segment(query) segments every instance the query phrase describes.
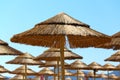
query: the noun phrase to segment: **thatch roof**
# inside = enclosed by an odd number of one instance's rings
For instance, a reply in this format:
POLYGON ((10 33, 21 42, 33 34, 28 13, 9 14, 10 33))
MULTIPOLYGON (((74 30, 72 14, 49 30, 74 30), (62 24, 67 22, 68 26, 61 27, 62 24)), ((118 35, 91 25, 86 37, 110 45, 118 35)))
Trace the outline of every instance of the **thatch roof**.
POLYGON ((112 49, 116 50, 120 49, 120 32, 117 32, 117 33, 111 36, 112 37, 111 41, 104 44, 98 45, 98 47, 103 48, 112 49))
POLYGON ((107 64, 103 65, 101 70, 115 70, 115 66, 109 63, 105 63, 107 64))
POLYGON ((87 69, 88 66, 86 66, 88 65, 79 60, 78 60, 74 61, 74 62, 70 64, 70 66, 65 67, 68 69, 87 69))
MULTIPOLYGON (((10 72, 10 73, 15 74, 25 75, 25 70, 25 66, 22 66, 18 68, 10 72)), ((29 68, 27 68, 27 73, 26 74, 29 75, 36 75, 37 73, 31 69, 29 68)))
POLYGON ((96 45, 110 41, 110 38, 106 35, 97 31, 94 30, 89 27, 90 26, 86 24, 71 17, 65 13, 61 13, 43 22, 36 24, 34 28, 31 29, 26 31, 19 34, 14 35, 11 39, 12 42, 15 42, 24 44, 28 44, 36 46, 53 47, 57 48, 61 48, 60 47, 61 38, 64 38, 64 44, 66 44, 67 39, 69 43, 69 45, 71 48, 84 47, 95 47, 96 45))
POLYGON ((102 68, 103 67, 99 64, 95 62, 93 62, 88 65, 88 69, 94 70, 98 70, 102 68))
POLYGON ((13 77, 9 79, 11 80, 24 80, 23 77, 23 75, 16 75, 13 77))
POLYGON ((10 71, 8 70, 5 68, 3 68, 5 67, 0 65, 0 73, 5 73, 10 71))
POLYGON ((23 64, 32 65, 36 65, 45 64, 43 62, 39 61, 33 60, 35 57, 27 53, 25 53, 25 54, 17 56, 16 58, 5 63, 10 64, 23 64))
POLYGON ((16 49, 9 46, 8 43, 5 42, 0 39, 0 55, 19 55, 23 54, 21 51, 17 50, 16 49))
MULTIPOLYGON (((54 60, 60 60, 60 49, 58 48, 51 48, 45 51, 40 55, 35 58, 35 60, 49 60, 47 61, 54 60)), ((66 47, 64 50, 64 55, 65 57, 63 58, 68 59, 81 59, 83 58, 79 55, 75 53, 70 50, 69 51, 66 47)))
POLYGON ((120 62, 120 51, 118 51, 116 52, 112 55, 106 59, 105 60, 105 61, 109 61, 120 62))
POLYGON ((44 68, 37 73, 39 75, 55 75, 54 72, 47 67, 44 68))

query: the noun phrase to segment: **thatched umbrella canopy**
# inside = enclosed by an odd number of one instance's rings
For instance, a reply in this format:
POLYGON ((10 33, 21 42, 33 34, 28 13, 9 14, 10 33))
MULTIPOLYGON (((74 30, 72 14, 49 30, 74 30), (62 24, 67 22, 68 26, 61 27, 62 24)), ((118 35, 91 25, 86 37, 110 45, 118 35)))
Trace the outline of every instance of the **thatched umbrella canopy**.
MULTIPOLYGON (((51 48, 45 51, 41 54, 34 59, 36 60, 41 60, 54 61, 60 61, 60 49, 58 48, 51 48)), ((75 53, 70 50, 69 50, 66 48, 64 48, 64 59, 82 59, 83 57, 75 53)))
POLYGON ((111 79, 117 79, 119 77, 114 74, 112 74, 108 77, 111 79))
POLYGON ((16 75, 13 77, 9 79, 11 80, 23 80, 23 76, 21 75, 16 75))
MULTIPOLYGON (((73 76, 73 73, 65 69, 65 76, 73 76)), ((61 75, 59 75, 60 77, 62 75, 62 71, 58 73, 61 75)))
POLYGON ((5 80, 5 77, 1 75, 0 76, 0 80, 5 80))
MULTIPOLYGON (((95 62, 93 62, 89 64, 88 67, 89 70, 93 70, 94 72, 94 77, 96 77, 96 71, 101 69, 103 67, 101 65, 95 62)), ((93 79, 95 80, 95 78, 93 79)))
POLYGON ((27 71, 27 65, 39 65, 44 63, 39 61, 33 60, 35 57, 30 54, 26 53, 25 54, 17 56, 16 58, 10 61, 9 61, 5 63, 12 64, 20 64, 25 65, 25 77, 27 80, 27 73, 26 75, 27 71))
POLYGON ((103 73, 97 75, 99 76, 97 77, 102 78, 108 78, 106 77, 108 76, 103 73))
POLYGON ((79 60, 77 60, 70 64, 70 66, 65 67, 68 69, 76 69, 78 74, 77 76, 77 80, 78 80, 79 74, 79 69, 87 69, 87 67, 88 69, 87 64, 84 63, 78 59, 79 60))
POLYGON ((98 78, 98 77, 97 73, 95 76, 94 73, 95 72, 91 71, 89 73, 88 71, 87 77, 90 78, 98 78))
POLYGON ((61 56, 61 60, 62 66, 61 64, 62 74, 62 80, 66 79, 64 77, 64 48, 67 43, 68 42, 69 42, 68 45, 72 48, 83 47, 81 48, 88 47, 94 47, 102 43, 106 43, 106 42, 110 41, 110 38, 106 35, 96 31, 90 28, 90 26, 75 19, 68 15, 64 13, 61 13, 43 22, 36 24, 34 28, 31 29, 26 31, 19 34, 14 35, 11 39, 12 42, 20 43, 25 44, 29 44, 34 46, 38 46, 51 47, 60 48, 61 56))
POLYGON ((109 63, 105 63, 107 64, 103 65, 101 70, 106 70, 108 74, 108 80, 109 80, 109 71, 112 70, 116 70, 116 67, 113 65, 109 63))
POLYGON ((0 65, 0 73, 5 73, 10 71, 8 70, 5 68, 3 68, 5 67, 0 65))
POLYGON ((106 59, 105 60, 105 61, 109 61, 120 62, 120 51, 118 51, 116 52, 108 58, 106 59))
POLYGON ((24 54, 22 52, 13 48, 8 45, 9 44, 5 42, 0 39, 0 55, 19 55, 24 54))
POLYGON ((98 47, 103 48, 112 49, 116 50, 120 49, 120 32, 117 32, 117 33, 111 36, 112 37, 111 41, 104 44, 99 45, 98 47))
POLYGON ((25 66, 20 66, 20 67, 12 71, 10 71, 10 73, 15 74, 24 75, 25 73, 28 75, 37 75, 37 73, 31 69, 29 68, 27 68, 27 73, 25 71, 25 66))

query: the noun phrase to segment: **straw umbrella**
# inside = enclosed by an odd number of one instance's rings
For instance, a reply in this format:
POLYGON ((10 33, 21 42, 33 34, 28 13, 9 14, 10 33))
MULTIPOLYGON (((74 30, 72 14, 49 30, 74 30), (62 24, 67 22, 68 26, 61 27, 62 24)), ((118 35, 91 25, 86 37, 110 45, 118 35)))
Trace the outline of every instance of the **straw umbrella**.
POLYGON ((115 33, 113 36, 112 34, 112 38, 110 42, 103 44, 102 44, 97 47, 101 47, 104 48, 117 50, 120 49, 120 32, 115 33))
MULTIPOLYGON (((10 72, 10 73, 15 74, 23 75, 23 80, 24 78, 24 74, 31 75, 37 75, 37 73, 31 69, 29 68, 25 69, 27 68, 24 66, 20 66, 20 67, 10 72), (26 71, 25 72, 25 70, 26 70, 26 71)), ((28 78, 26 76, 25 80, 28 78)))
POLYGON ((5 73, 10 71, 8 70, 5 68, 3 68, 5 67, 0 65, 0 73, 5 73))
POLYGON ((108 78, 108 76, 103 73, 97 75, 99 76, 97 77, 102 78, 108 78))
POLYGON ((69 46, 72 48, 82 47, 80 48, 89 47, 94 47, 102 43, 105 43, 111 40, 109 38, 108 36, 94 30, 90 28, 90 26, 75 19, 68 15, 64 13, 61 13, 43 22, 36 24, 35 27, 29 30, 19 34, 14 35, 11 39, 12 42, 15 42, 24 44, 28 44, 32 45, 37 46, 51 47, 60 48, 61 56, 61 60, 62 66, 61 64, 62 74, 62 80, 64 80, 64 51, 65 43, 66 45, 68 41, 69 42, 68 45, 69 46))
POLYGON ((76 69, 78 74, 77 76, 77 80, 78 80, 79 74, 79 69, 87 69, 87 64, 84 63, 78 59, 77 60, 70 64, 71 65, 65 68, 70 69, 76 69))
POLYGON ((101 70, 106 70, 108 74, 108 80, 109 80, 109 71, 112 70, 116 70, 115 66, 109 63, 106 63, 106 64, 102 66, 101 70))
POLYGON ((16 58, 10 61, 9 61, 5 63, 12 64, 20 64, 25 65, 25 79, 27 79, 27 73, 26 75, 27 71, 27 65, 39 65, 44 63, 42 62, 33 60, 35 57, 27 53, 25 53, 25 54, 17 56, 16 58))
MULTIPOLYGON (((59 72, 59 64, 58 66, 60 59, 60 49, 58 48, 51 48, 45 51, 40 55, 35 58, 35 60, 40 60, 53 61, 57 61, 57 65, 58 71, 59 72)), ((70 50, 69 50, 66 48, 64 48, 64 59, 70 59, 68 60, 73 59, 81 59, 83 58, 79 55, 75 53, 70 50)), ((57 74, 59 75, 59 73, 57 74)), ((59 76, 58 77, 59 80, 59 76)), ((65 64, 64 63, 64 65, 65 65, 65 64)))
POLYGON ((112 74, 108 77, 111 79, 113 79, 113 80, 118 78, 119 77, 114 74, 112 74))
POLYGON ((88 69, 95 71, 94 72, 94 80, 95 80, 96 72, 96 71, 101 69, 103 67, 101 65, 95 62, 93 62, 88 65, 88 69))
MULTIPOLYGON (((58 74, 58 80, 59 80, 59 69, 58 65, 59 66, 62 64, 60 62, 56 61, 46 61, 45 63, 39 66, 40 67, 54 67, 54 74, 55 72, 55 67, 56 69, 58 67, 58 71, 57 70, 58 74)), ((64 64, 65 66, 69 66, 69 64, 65 62, 64 64)), ((56 80, 55 76, 54 79, 55 80, 56 80)))
POLYGON ((77 72, 72 75, 77 76, 77 80, 79 80, 79 75, 81 77, 85 77, 85 73, 83 71, 79 70, 77 70, 77 72))
POLYGON ((0 39, 0 55, 19 55, 24 54, 22 52, 13 48, 8 45, 9 44, 5 42, 0 39))
POLYGON ((115 52, 113 55, 112 55, 106 59, 104 60, 107 61, 111 61, 116 62, 120 62, 120 51, 115 52))
POLYGON ((39 75, 44 75, 49 76, 47 75, 51 76, 49 75, 54 76, 57 75, 51 70, 47 67, 44 68, 37 73, 39 75))
POLYGON ((23 76, 21 75, 16 75, 12 78, 9 79, 11 80, 23 80, 23 76))
POLYGON ((0 80, 5 80, 5 77, 1 75, 0 76, 0 80))

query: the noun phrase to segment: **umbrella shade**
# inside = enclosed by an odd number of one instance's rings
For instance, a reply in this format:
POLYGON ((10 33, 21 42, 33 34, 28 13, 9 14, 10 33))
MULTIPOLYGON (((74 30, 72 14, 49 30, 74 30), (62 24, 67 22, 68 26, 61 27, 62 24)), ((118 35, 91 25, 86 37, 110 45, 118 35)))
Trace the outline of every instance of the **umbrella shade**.
POLYGON ((47 67, 44 68, 38 72, 38 75, 55 75, 54 72, 47 67))
POLYGON ((99 76, 97 77, 102 78, 108 78, 108 76, 102 73, 97 75, 99 76))
POLYGON ((10 71, 8 70, 2 66, 0 64, 0 73, 5 73, 10 71))
MULTIPOLYGON (((68 38, 69 44, 71 48, 80 47, 93 47, 99 44, 104 43, 110 41, 110 40, 107 35, 105 35, 101 33, 91 29, 88 25, 77 20, 64 13, 61 13, 45 21, 35 25, 35 27, 29 30, 19 34, 14 35, 11 39, 12 42, 16 42, 25 44, 29 44, 37 46, 54 47, 59 48, 61 43, 60 42, 61 38, 63 37, 65 38, 63 39, 68 38)), ((65 41, 64 42, 65 44, 65 41)))
POLYGON ((117 79, 119 77, 114 74, 112 74, 108 77, 111 79, 117 79))
POLYGON ((103 43, 110 41, 110 38, 106 35, 96 31, 90 28, 89 25, 86 24, 79 21, 64 13, 61 13, 45 21, 35 25, 35 27, 22 33, 14 35, 11 39, 12 42, 16 42, 19 43, 32 45, 37 46, 52 47, 56 48, 60 48, 61 56, 61 60, 62 66, 61 64, 62 74, 62 80, 64 80, 64 50, 65 44, 66 46, 68 41, 70 43, 68 44, 71 48, 84 47, 95 47, 95 46, 100 44, 103 43))
POLYGON ((23 80, 23 76, 21 75, 16 75, 12 78, 9 79, 11 80, 23 80))
MULTIPOLYGON (((46 60, 50 61, 54 60, 58 61, 56 60, 60 60, 60 49, 58 48, 51 48, 45 51, 40 55, 35 58, 35 60, 46 60)), ((67 59, 81 59, 83 58, 79 55, 71 51, 66 48, 64 48, 64 58, 67 59)))
POLYGON ((116 69, 115 66, 109 63, 106 63, 106 64, 102 66, 101 70, 115 70, 116 69))
POLYGON ((112 35, 112 37, 111 42, 110 42, 103 44, 99 45, 98 47, 110 49, 112 48, 112 49, 116 50, 120 49, 120 32, 115 33, 117 34, 112 35))
POLYGON ((78 59, 79 60, 77 60, 70 64, 71 65, 65 68, 69 69, 87 69, 87 67, 88 69, 87 64, 84 63, 78 59))
POLYGON ((94 72, 92 71, 88 73, 87 76, 88 77, 93 78, 97 78, 98 76, 99 75, 94 75, 94 72))
POLYGON ((77 71, 79 72, 74 73, 73 76, 79 76, 84 77, 85 75, 85 73, 83 71, 79 70, 77 71))
POLYGON ((105 61, 109 61, 120 62, 120 51, 117 51, 117 52, 110 56, 109 58, 105 59, 105 61))
POLYGON ((5 63, 12 64, 22 64, 33 65, 37 65, 44 64, 44 63, 39 61, 33 60, 35 58, 33 56, 27 53, 25 53, 25 54, 17 56, 16 58, 10 61, 9 61, 5 63))
POLYGON ((4 76, 0 75, 0 80, 4 80, 6 78, 4 76))
POLYGON ((95 62, 93 62, 89 64, 87 68, 87 69, 94 70, 98 70, 102 68, 103 67, 99 64, 95 62))
POLYGON ((9 44, 1 40, 0 41, 0 55, 19 55, 24 54, 22 52, 13 48, 8 45, 9 44))
MULTIPOLYGON (((25 75, 25 70, 25 66, 22 66, 18 68, 10 72, 10 73, 15 74, 25 75)), ((29 68, 27 68, 27 73, 26 74, 29 75, 37 75, 37 73, 31 69, 29 68)))

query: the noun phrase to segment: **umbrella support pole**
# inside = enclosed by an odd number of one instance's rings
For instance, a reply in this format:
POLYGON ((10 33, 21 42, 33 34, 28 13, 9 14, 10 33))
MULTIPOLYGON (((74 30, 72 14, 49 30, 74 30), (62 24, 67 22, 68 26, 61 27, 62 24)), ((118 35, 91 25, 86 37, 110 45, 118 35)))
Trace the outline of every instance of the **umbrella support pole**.
MULTIPOLYGON (((54 66, 54 74, 56 74, 56 70, 54 66)), ((54 76, 54 80, 56 80, 55 75, 54 76)))
POLYGON ((58 76, 58 80, 60 79, 59 76, 59 61, 57 59, 57 68, 58 72, 57 70, 58 76))
POLYGON ((64 44, 65 40, 63 36, 62 35, 60 42, 60 54, 61 66, 61 80, 65 80, 65 76, 64 63, 64 44))
POLYGON ((107 71, 108 75, 108 80, 109 80, 109 71, 107 71))
POLYGON ((95 75, 96 77, 96 70, 94 70, 94 80, 96 80, 95 75))
POLYGON ((78 76, 79 78, 78 73, 78 68, 77 71, 77 80, 78 80, 78 76))
POLYGON ((25 80, 27 80, 27 64, 25 64, 25 80))

